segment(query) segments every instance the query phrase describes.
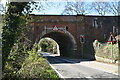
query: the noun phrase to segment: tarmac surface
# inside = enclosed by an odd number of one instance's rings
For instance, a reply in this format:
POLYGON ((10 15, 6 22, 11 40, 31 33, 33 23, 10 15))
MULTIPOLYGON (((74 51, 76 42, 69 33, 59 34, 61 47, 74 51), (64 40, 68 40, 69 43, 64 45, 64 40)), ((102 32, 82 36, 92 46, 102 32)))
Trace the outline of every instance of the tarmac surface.
POLYGON ((82 60, 78 59, 73 59, 63 58, 59 56, 53 56, 49 55, 49 56, 47 55, 46 57, 49 63, 52 67, 58 74, 61 78, 89 78, 93 80, 93 78, 109 78, 113 80, 114 77, 116 79, 114 80, 120 80, 119 77, 120 79, 120 76, 118 74, 118 65, 113 64, 109 64, 95 61, 82 60))

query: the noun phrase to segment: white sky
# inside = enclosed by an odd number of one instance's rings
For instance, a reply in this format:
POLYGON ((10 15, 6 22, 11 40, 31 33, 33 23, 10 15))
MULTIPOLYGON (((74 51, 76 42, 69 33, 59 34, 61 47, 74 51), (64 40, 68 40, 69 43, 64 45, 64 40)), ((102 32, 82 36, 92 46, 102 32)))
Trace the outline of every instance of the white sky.
POLYGON ((5 4, 6 2, 6 0, 0 0, 0 3, 5 4))
MULTIPOLYGON (((34 11, 34 12, 32 12, 32 14, 38 14, 39 15, 39 14, 46 14, 47 15, 47 14, 60 15, 63 11, 64 10, 64 7, 66 5, 66 1, 87 1, 87 2, 92 2, 92 1, 103 1, 106 2, 106 1, 109 2, 109 1, 114 1, 114 2, 117 1, 117 2, 120 1, 120 0, 47 0, 47 2, 52 2, 53 3, 53 5, 51 5, 52 6, 46 7, 46 9, 41 11, 34 11), (61 4, 59 5, 59 3, 58 2, 61 2, 61 4)), ((6 0, 0 0, 2 4, 5 4, 6 3, 6 0)), ((46 2, 46 0, 35 0, 35 1, 43 1, 43 5, 46 2)), ((91 13, 89 15, 97 15, 96 13, 91 13)), ((28 0, 17 0, 17 1, 28 1, 28 0)), ((110 14, 107 14, 107 15, 110 15, 110 14)), ((16 1, 16 0, 15 0, 16 1)))
MULTIPOLYGON (((95 1, 100 2, 108 2, 115 1, 113 2, 118 1, 116 2, 120 1, 120 0, 2 0, 2 1, 6 2, 4 1, 11 1, 22 2, 35 1, 41 1, 46 2, 44 1, 51 2, 60 2, 71 1, 69 2, 74 1, 72 2, 76 1, 89 2, 95 1)), ((1 0, 0 0, 0 1, 1 1, 1 0)))

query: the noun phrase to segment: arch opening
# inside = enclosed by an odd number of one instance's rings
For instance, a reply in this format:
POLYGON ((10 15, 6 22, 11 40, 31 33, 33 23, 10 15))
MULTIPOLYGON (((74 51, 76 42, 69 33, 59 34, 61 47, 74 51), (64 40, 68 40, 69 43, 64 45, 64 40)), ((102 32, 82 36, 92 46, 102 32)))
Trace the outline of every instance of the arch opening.
POLYGON ((75 58, 75 54, 77 49, 76 43, 74 38, 69 32, 63 33, 65 32, 61 32, 53 31, 55 32, 50 32, 45 34, 40 38, 42 39, 47 37, 51 38, 56 41, 59 46, 60 56, 64 57, 75 58))
POLYGON ((60 56, 59 46, 56 41, 51 38, 47 37, 40 39, 39 43, 38 44, 38 50, 41 52, 46 52, 50 54, 52 54, 56 56, 60 56))

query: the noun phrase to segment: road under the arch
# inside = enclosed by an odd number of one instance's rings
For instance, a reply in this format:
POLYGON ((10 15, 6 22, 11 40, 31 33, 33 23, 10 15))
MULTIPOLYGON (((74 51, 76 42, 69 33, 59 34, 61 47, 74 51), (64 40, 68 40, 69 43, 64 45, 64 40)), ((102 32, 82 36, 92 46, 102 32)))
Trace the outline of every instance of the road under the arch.
POLYGON ((76 46, 74 42, 73 43, 73 39, 70 35, 60 32, 51 32, 46 34, 41 38, 43 38, 47 37, 51 38, 57 42, 59 46, 60 52, 60 56, 71 58, 75 58, 76 54, 75 47, 76 46))

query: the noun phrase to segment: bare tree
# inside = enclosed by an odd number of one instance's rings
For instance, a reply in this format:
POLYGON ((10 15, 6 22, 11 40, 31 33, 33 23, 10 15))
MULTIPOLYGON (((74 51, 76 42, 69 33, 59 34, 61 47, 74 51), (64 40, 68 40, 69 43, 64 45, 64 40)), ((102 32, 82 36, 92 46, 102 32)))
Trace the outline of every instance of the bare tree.
POLYGON ((4 6, 3 8, 3 4, 0 3, 0 15, 2 13, 4 9, 3 10, 4 6))
POLYGON ((92 5, 94 11, 103 16, 107 14, 105 13, 108 13, 108 3, 106 2, 93 2, 92 5))
POLYGON ((5 14, 5 13, 7 9, 6 4, 8 3, 4 4, 0 1, 0 14, 5 14))
POLYGON ((92 2, 92 7, 94 11, 103 16, 106 16, 104 15, 109 14, 118 15, 119 11, 119 9, 118 2, 92 2))
POLYGON ((109 13, 116 15, 119 15, 119 6, 118 2, 110 2, 108 6, 109 9, 109 13))
POLYGON ((79 14, 83 15, 84 14, 88 14, 89 13, 88 9, 89 11, 88 3, 84 2, 67 2, 67 5, 66 5, 64 10, 62 14, 69 14, 67 15, 75 14, 79 14))

